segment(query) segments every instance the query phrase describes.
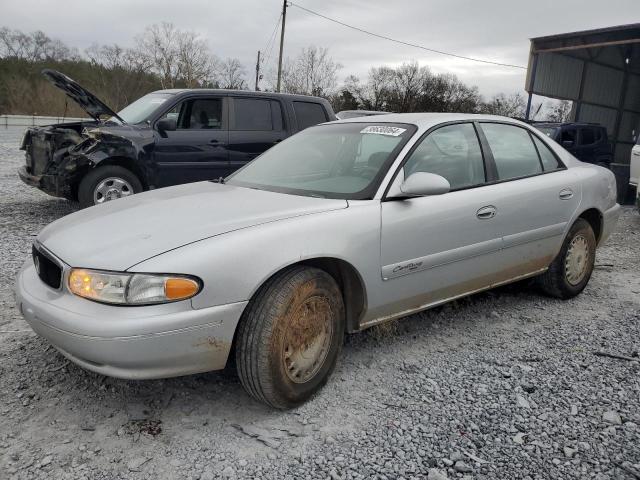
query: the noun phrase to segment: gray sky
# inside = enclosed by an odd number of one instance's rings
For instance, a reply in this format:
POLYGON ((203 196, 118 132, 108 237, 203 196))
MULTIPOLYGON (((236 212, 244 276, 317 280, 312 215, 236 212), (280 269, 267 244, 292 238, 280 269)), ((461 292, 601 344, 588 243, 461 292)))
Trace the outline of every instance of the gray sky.
MULTIPOLYGON (((462 55, 526 66, 530 37, 638 22, 638 0, 538 0, 534 2, 518 0, 368 0, 295 0, 301 5, 346 23, 401 40, 462 55)), ((181 29, 195 30, 207 40, 213 53, 220 57, 238 57, 243 63, 252 79, 257 50, 264 50, 277 21, 282 5, 281 0, 108 0, 0 0, 0 25, 25 31, 40 30, 82 50, 93 43, 132 45, 134 37, 150 24, 169 20, 181 29)), ((351 73, 365 79, 369 67, 384 65, 394 66, 412 60, 428 66, 435 72, 451 72, 467 83, 477 85, 483 95, 490 96, 498 92, 510 93, 523 90, 525 70, 485 65, 444 56, 374 38, 314 16, 291 6, 288 10, 285 37, 285 56, 293 56, 303 47, 310 45, 328 47, 333 58, 344 66, 339 75, 340 80, 351 73)), ((267 69, 277 64, 277 43, 273 49, 267 69)))

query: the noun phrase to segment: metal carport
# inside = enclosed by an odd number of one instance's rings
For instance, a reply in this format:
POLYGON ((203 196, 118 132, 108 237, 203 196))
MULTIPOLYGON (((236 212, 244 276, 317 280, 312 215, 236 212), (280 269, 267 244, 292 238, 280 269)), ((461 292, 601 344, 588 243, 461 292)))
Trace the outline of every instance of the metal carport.
POLYGON ((531 98, 533 94, 554 98, 573 101, 572 121, 600 123, 606 127, 614 149, 612 169, 619 179, 619 191, 621 199, 625 198, 628 184, 630 154, 634 139, 640 130, 640 23, 534 38, 531 42, 525 90, 529 93, 526 116, 529 120, 531 108, 531 98))

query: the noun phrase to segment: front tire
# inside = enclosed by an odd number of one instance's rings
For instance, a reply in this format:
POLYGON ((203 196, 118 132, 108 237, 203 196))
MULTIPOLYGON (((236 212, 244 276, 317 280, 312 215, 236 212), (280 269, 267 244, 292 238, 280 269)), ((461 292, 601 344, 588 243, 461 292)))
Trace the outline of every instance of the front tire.
POLYGON ((242 317, 236 341, 236 360, 239 378, 246 391, 256 399, 278 409, 285 409, 299 405, 311 397, 325 384, 334 368, 342 346, 345 324, 345 312, 341 292, 335 280, 323 270, 302 266, 296 266, 278 273, 264 285, 249 303, 242 317))
POLYGON ((538 277, 538 283, 541 289, 548 295, 563 299, 569 299, 579 294, 586 286, 591 276, 595 264, 596 241, 595 235, 591 226, 586 220, 580 218, 572 225, 559 253, 545 273, 538 277))
POLYGON ((129 170, 123 167, 115 165, 108 165, 95 168, 87 173, 81 181, 78 188, 78 198, 81 208, 84 208, 141 192, 143 189, 141 182, 135 174, 129 170))

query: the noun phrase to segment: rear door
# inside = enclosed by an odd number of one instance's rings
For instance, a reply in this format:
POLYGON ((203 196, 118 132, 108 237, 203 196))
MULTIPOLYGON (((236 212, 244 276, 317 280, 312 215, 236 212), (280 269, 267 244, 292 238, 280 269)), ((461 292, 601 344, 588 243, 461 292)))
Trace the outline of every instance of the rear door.
POLYGON ((157 131, 154 151, 156 187, 161 187, 204 180, 212 180, 230 174, 228 148, 229 139, 228 124, 228 111, 227 98, 219 95, 212 95, 185 99, 176 104, 160 118, 174 118, 177 123, 177 130, 165 132, 163 136, 157 131))
POLYGON ((581 195, 580 184, 571 169, 566 169, 542 138, 517 125, 494 122, 480 122, 488 160, 495 166, 497 181, 493 186, 495 196, 494 203, 496 210, 494 226, 503 238, 502 260, 504 269, 500 275, 504 281, 547 267, 559 250, 570 220, 578 206, 581 195))
POLYGON ((229 174, 246 164, 262 153, 287 137, 287 127, 283 115, 283 107, 281 101, 275 99, 247 97, 230 97, 229 163, 229 174))
POLYGON ((578 131, 578 143, 574 155, 583 162, 594 163, 597 161, 596 154, 597 147, 600 140, 600 133, 598 128, 590 127, 580 127, 578 131))
POLYGON ((573 127, 567 128, 562 128, 559 136, 559 143, 573 155, 577 157, 578 138, 578 134, 577 129, 573 127))

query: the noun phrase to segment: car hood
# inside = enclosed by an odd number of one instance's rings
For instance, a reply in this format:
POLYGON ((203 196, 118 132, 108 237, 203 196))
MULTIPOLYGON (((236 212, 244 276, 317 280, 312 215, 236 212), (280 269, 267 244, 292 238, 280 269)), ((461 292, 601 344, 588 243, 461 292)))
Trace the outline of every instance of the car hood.
POLYGON ((347 200, 327 199, 290 195, 207 182, 200 182, 191 184, 155 190, 110 202, 71 214, 52 223, 38 235, 37 240, 52 253, 70 266, 97 269, 123 271, 147 259, 187 244, 236 230, 293 217, 347 208, 347 200))
POLYGON ((99 122, 102 116, 112 116, 117 118, 122 121, 117 114, 92 93, 69 77, 57 71, 49 69, 46 69, 41 72, 53 85, 60 89, 83 109, 90 116, 99 122))

